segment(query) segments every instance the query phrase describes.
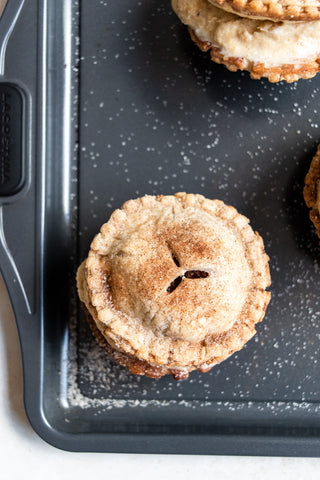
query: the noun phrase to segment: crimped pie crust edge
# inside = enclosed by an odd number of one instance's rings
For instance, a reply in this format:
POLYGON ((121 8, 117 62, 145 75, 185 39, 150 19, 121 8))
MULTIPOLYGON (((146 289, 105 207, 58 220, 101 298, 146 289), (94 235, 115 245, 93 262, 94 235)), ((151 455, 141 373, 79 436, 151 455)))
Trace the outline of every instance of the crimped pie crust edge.
POLYGON ((256 79, 266 78, 272 83, 283 81, 290 83, 294 82, 300 79, 310 79, 320 72, 320 57, 311 61, 310 60, 298 65, 289 64, 275 67, 267 67, 262 63, 251 62, 243 57, 229 57, 223 54, 220 48, 214 46, 209 42, 205 42, 199 39, 193 30, 189 26, 188 28, 189 34, 196 45, 204 52, 210 52, 211 59, 216 63, 225 65, 227 69, 233 72, 240 70, 247 70, 250 74, 251 78, 256 79))
MULTIPOLYGON (((181 380, 189 377, 189 372, 195 369, 195 367, 187 369, 188 368, 182 368, 176 369, 165 366, 155 366, 150 364, 144 360, 141 360, 134 356, 118 350, 111 346, 108 342, 106 338, 99 329, 95 321, 84 303, 82 303, 82 307, 85 313, 88 324, 96 341, 115 362, 127 368, 132 373, 136 375, 144 375, 150 378, 157 379, 169 374, 172 375, 175 380, 181 380)), ((207 372, 212 369, 214 365, 219 364, 221 360, 217 358, 214 363, 201 365, 197 369, 201 372, 207 372)))
POLYGON ((259 19, 269 19, 275 21, 311 21, 320 19, 320 1, 315 1, 313 5, 282 4, 278 1, 258 0, 209 0, 209 2, 221 8, 239 15, 251 17, 259 19))

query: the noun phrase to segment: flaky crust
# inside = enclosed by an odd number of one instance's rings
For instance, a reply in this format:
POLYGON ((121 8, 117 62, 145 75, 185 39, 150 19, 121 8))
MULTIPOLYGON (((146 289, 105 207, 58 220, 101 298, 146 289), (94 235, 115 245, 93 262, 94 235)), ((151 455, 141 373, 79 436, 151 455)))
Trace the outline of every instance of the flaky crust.
POLYGON ((320 145, 319 145, 316 153, 312 160, 309 170, 305 178, 305 184, 303 192, 304 199, 308 208, 310 208, 309 216, 315 227, 317 232, 318 237, 320 238, 320 223, 319 200, 319 195, 320 173, 320 145))
POLYGON ((213 4, 219 7, 236 14, 261 19, 269 19, 275 21, 305 21, 320 20, 320 0, 295 0, 296 1, 288 0, 208 0, 213 4))
POLYGON ((199 39, 191 28, 188 28, 189 32, 192 39, 202 51, 206 52, 210 51, 211 59, 216 63, 225 65, 230 71, 244 70, 248 71, 252 79, 259 79, 263 77, 267 78, 272 83, 283 81, 290 83, 294 82, 300 79, 308 79, 314 77, 320 70, 320 58, 313 60, 306 60, 306 62, 298 65, 294 65, 290 64, 277 67, 271 67, 267 68, 263 63, 254 63, 242 57, 230 57, 223 55, 220 48, 214 46, 208 42, 204 42, 199 39))
POLYGON ((262 239, 249 226, 248 219, 218 200, 209 200, 200 195, 180 193, 173 196, 147 196, 126 202, 120 210, 116 210, 92 242, 88 257, 79 268, 77 278, 79 296, 103 337, 119 358, 114 359, 135 373, 160 376, 169 373, 180 378, 187 376, 187 372, 194 370, 206 371, 242 347, 255 333, 255 324, 262 320, 271 294, 265 290, 270 284, 268 258, 264 251, 262 239), (171 288, 174 278, 180 278, 179 287, 171 288), (139 369, 132 362, 133 358, 139 363, 139 369), (221 239, 214 237, 219 230, 221 239))

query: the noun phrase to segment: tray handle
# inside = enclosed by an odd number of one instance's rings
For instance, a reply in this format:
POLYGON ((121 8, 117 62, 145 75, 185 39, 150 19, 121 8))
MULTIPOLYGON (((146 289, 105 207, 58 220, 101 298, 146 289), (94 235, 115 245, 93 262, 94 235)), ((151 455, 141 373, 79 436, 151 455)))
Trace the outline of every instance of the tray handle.
POLYGON ((1 270, 6 282, 10 296, 18 302, 20 306, 24 305, 24 310, 30 315, 33 310, 25 290, 22 279, 11 251, 7 243, 4 229, 3 210, 5 205, 20 199, 28 188, 26 161, 26 141, 24 129, 27 104, 25 93, 21 87, 8 80, 5 75, 5 59, 8 42, 21 12, 25 0, 7 0, 0 19, 0 258, 1 270))
POLYGON ((24 148, 25 144, 24 131, 26 100, 23 90, 13 82, 9 82, 5 74, 5 61, 6 51, 9 39, 17 21, 25 0, 7 0, 0 19, 0 204, 8 203, 15 200, 16 194, 21 191, 26 182, 25 153, 24 148))
POLYGON ((5 63, 5 58, 6 48, 8 41, 16 23, 22 8, 25 0, 8 0, 5 6, 0 21, 0 75, 4 75, 5 63))

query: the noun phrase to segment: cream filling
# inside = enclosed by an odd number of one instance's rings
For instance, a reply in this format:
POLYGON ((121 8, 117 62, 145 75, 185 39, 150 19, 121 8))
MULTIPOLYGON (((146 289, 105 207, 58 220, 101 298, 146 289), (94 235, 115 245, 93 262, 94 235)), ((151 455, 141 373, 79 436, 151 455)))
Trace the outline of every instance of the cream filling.
POLYGON ((279 66, 284 64, 297 65, 304 63, 308 60, 314 60, 320 56, 320 21, 302 22, 278 22, 257 20, 239 16, 225 11, 212 5, 208 0, 172 0, 172 7, 183 23, 191 27, 199 39, 220 48, 223 55, 230 57, 243 58, 250 62, 257 63, 263 63, 266 67, 279 66))

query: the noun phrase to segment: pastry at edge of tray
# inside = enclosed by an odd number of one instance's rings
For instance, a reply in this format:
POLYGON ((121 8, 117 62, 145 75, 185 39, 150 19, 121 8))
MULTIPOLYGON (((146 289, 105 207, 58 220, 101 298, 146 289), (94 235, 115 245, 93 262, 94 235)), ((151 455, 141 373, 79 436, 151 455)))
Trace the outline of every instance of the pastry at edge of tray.
POLYGON ((218 200, 209 200, 201 195, 180 193, 166 196, 146 196, 126 202, 121 208, 115 211, 93 239, 87 259, 80 266, 77 273, 78 293, 94 336, 112 358, 135 374, 157 378, 170 373, 175 379, 186 378, 192 370, 207 371, 240 349, 256 333, 255 325, 263 319, 270 297, 270 292, 266 290, 270 285, 269 259, 265 252, 262 238, 249 226, 249 220, 235 209, 218 200))
POLYGON ((306 22, 274 22, 266 20, 258 20, 242 17, 225 11, 212 5, 208 0, 172 0, 172 7, 179 18, 188 28, 192 39, 202 51, 210 51, 211 58, 214 62, 224 64, 230 71, 244 70, 248 71, 253 79, 267 78, 272 83, 281 81, 292 82, 302 79, 313 78, 320 70, 320 21, 306 22))
POLYGON ((288 0, 207 0, 214 5, 232 13, 242 16, 264 20, 268 19, 274 21, 307 21, 320 20, 320 0, 294 0, 296 1, 288 0))
POLYGON ((308 208, 310 208, 309 216, 315 227, 317 232, 318 237, 320 238, 320 145, 319 145, 316 153, 312 160, 309 170, 305 178, 305 184, 303 192, 304 199, 308 208))

